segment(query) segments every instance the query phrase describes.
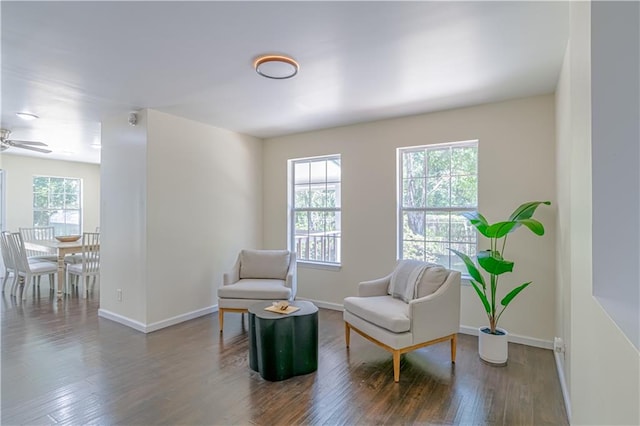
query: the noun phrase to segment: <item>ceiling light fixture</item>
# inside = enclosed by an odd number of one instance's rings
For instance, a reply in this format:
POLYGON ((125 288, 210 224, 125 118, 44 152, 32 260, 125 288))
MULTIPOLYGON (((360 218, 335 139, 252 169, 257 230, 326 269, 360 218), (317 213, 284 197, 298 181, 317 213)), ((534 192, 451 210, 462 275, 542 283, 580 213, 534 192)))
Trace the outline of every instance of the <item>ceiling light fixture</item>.
POLYGON ((262 56, 256 59, 254 63, 254 67, 257 73, 262 76, 271 79, 288 79, 293 77, 298 73, 299 65, 295 60, 287 56, 275 55, 265 55, 267 56, 262 56))
POLYGON ((34 120, 40 118, 36 115, 31 113, 25 112, 16 112, 16 115, 22 119, 25 120, 29 121, 30 120, 34 120))

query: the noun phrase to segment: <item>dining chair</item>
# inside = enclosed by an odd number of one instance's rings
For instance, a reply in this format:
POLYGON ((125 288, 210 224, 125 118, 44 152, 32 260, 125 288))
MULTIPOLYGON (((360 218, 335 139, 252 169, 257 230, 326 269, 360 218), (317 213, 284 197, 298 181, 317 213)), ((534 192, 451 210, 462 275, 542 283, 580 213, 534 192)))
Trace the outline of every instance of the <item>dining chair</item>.
MULTIPOLYGON (((0 241, 3 261, 5 268, 5 276, 3 282, 2 291, 4 294, 7 282, 11 276, 13 277, 10 289, 10 294, 14 295, 18 280, 17 265, 17 260, 13 257, 15 257, 9 241, 10 231, 3 231, 0 235, 0 241)), ((28 258, 28 263, 35 263, 42 262, 38 258, 28 258)), ((38 276, 38 286, 40 277, 38 276)))
POLYGON ((72 285, 71 276, 75 275, 78 280, 78 285, 80 293, 83 298, 87 297, 89 278, 93 278, 93 284, 95 288, 96 279, 99 279, 100 269, 100 233, 90 233, 84 232, 82 239, 82 246, 81 263, 67 264, 66 271, 67 275, 66 280, 67 285, 72 285))
MULTIPOLYGON (((67 254, 64 259, 65 265, 80 263, 82 262, 82 254, 67 254)), ((98 226, 97 225, 95 233, 100 233, 100 227, 98 226)))
POLYGON ((2 252, 2 256, 3 262, 5 269, 5 275, 3 280, 2 291, 4 293, 7 282, 10 276, 12 277, 12 283, 10 289, 11 294, 14 294, 15 285, 16 285, 18 278, 17 270, 14 262, 12 250, 10 250, 8 238, 11 233, 8 231, 3 231, 0 235, 0 248, 2 252))
POLYGON ((21 232, 9 233, 8 244, 11 251, 17 272, 18 280, 16 287, 21 287, 22 299, 26 300, 28 288, 31 284, 34 278, 38 278, 38 286, 39 284, 39 278, 43 275, 49 275, 50 290, 55 289, 55 277, 57 274, 57 264, 45 261, 29 261, 21 232))
MULTIPOLYGON (((24 241, 47 240, 53 240, 55 237, 55 230, 53 226, 49 227, 36 227, 28 228, 20 227, 19 231, 24 241)), ((45 251, 26 249, 27 255, 28 258, 42 261, 57 262, 57 258, 56 254, 50 251, 45 251)))

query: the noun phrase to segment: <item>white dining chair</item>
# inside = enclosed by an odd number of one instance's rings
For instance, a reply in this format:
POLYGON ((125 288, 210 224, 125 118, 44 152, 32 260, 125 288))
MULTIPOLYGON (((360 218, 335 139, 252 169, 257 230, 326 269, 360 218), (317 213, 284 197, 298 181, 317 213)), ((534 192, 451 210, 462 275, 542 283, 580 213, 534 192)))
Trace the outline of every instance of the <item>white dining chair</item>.
POLYGON ((14 294, 15 286, 17 282, 18 278, 17 270, 15 264, 12 251, 9 246, 9 242, 8 240, 10 233, 9 231, 3 231, 0 235, 0 248, 2 251, 2 256, 3 262, 5 269, 5 275, 3 280, 2 291, 4 293, 6 285, 10 277, 12 277, 10 289, 11 294, 14 294))
MULTIPOLYGON (((0 235, 0 241, 3 261, 5 268, 5 275, 2 287, 2 292, 4 293, 9 278, 12 277, 10 289, 10 294, 15 296, 15 291, 18 281, 17 262, 9 241, 10 231, 3 231, 0 235)), ((28 258, 28 263, 37 263, 42 261, 37 258, 28 258)), ((37 284, 39 285, 40 276, 37 276, 38 281, 37 284)))
POLYGON ((100 268, 100 254, 99 250, 100 238, 100 233, 83 233, 82 242, 82 252, 81 257, 82 259, 80 263, 67 264, 66 271, 67 275, 66 280, 67 285, 73 285, 72 276, 76 276, 80 293, 83 298, 87 297, 89 283, 89 279, 93 278, 93 285, 95 286, 96 280, 99 280, 100 268))
MULTIPOLYGON (((80 263, 82 262, 82 254, 67 254, 64 259, 65 265, 80 263)), ((98 226, 97 225, 95 233, 100 233, 100 227, 98 226)))
MULTIPOLYGON (((55 230, 53 226, 49 227, 34 227, 30 228, 20 227, 19 231, 24 241, 49 240, 53 240, 55 237, 55 230)), ((43 251, 28 249, 26 249, 27 255, 28 258, 33 260, 42 261, 57 262, 57 257, 55 253, 48 251, 43 251)))
POLYGON ((39 278, 43 275, 49 275, 50 290, 55 289, 55 277, 57 274, 57 265, 51 262, 43 261, 30 262, 29 260, 21 233, 17 232, 15 233, 10 233, 8 240, 10 249, 14 260, 18 278, 18 282, 16 287, 21 287, 22 300, 26 300, 27 292, 32 283, 34 278, 38 278, 38 286, 39 284, 39 278))

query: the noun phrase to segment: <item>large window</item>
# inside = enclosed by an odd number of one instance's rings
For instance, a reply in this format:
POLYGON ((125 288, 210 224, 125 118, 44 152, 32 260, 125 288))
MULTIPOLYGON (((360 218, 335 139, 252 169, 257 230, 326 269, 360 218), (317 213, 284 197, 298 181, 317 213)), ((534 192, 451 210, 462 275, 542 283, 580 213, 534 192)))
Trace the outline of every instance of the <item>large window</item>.
POLYGON ((56 235, 77 235, 81 233, 81 209, 82 205, 81 200, 81 179, 43 176, 36 176, 33 180, 33 224, 35 227, 54 226, 56 235))
POLYGON ((398 258, 403 259, 416 259, 440 264, 448 268, 465 272, 464 263, 448 249, 455 249, 465 253, 472 257, 476 255, 477 238, 475 230, 460 213, 477 210, 477 140, 455 143, 405 148, 398 149, 399 192, 398 197, 399 212, 398 217, 398 258))
POLYGON ((340 155, 333 155, 312 158, 289 160, 289 241, 290 249, 296 252, 298 261, 335 265, 341 264, 341 164, 340 155))

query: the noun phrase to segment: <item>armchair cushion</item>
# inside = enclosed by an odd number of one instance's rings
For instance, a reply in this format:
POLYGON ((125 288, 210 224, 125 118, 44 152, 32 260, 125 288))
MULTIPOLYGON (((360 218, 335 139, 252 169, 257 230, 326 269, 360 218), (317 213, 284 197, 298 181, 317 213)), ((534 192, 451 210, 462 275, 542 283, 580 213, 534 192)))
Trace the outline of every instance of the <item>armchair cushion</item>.
POLYGON ((243 279, 235 283, 218 288, 218 297, 229 299, 249 299, 272 300, 288 300, 291 296, 291 289, 285 286, 282 280, 270 279, 243 279))
POLYGON ((400 299, 406 303, 415 298, 416 289, 428 264, 415 260, 401 260, 398 263, 392 274, 389 289, 389 294, 391 294, 393 298, 400 299))
POLYGON ((440 265, 427 263, 414 260, 401 260, 398 263, 391 276, 390 282, 388 290, 388 294, 407 303, 415 299, 424 297, 432 294, 440 288, 447 278, 449 274, 449 270, 440 265))
POLYGON ((244 279, 253 278, 282 280, 286 279, 290 261, 290 253, 286 250, 242 250, 240 256, 240 265, 239 278, 244 279))
POLYGON ((450 272, 449 270, 442 266, 438 265, 431 265, 425 270, 417 287, 416 292, 416 298, 421 298, 434 293, 439 289, 446 280, 450 272))
POLYGON ((384 295, 386 296, 360 297, 348 297, 344 299, 344 309, 378 326, 395 333, 409 332, 411 323, 409 317, 409 305, 401 300, 384 295))

